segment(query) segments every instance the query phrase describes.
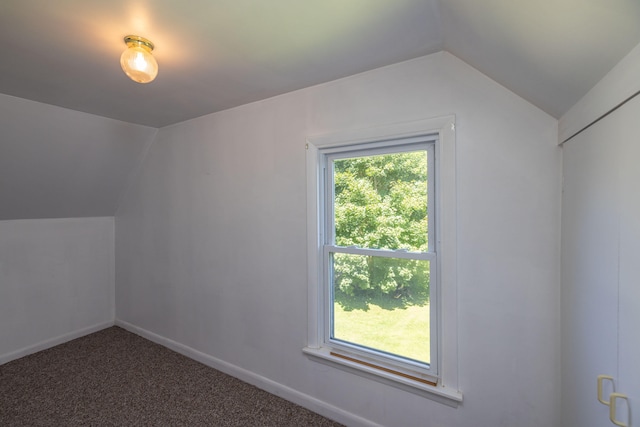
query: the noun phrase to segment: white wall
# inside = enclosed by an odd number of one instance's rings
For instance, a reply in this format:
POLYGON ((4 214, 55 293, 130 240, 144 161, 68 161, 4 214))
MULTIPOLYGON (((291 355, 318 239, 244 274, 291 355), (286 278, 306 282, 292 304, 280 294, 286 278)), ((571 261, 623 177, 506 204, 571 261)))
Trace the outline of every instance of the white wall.
POLYGON ((53 219, 0 221, 0 364, 108 326, 114 322, 114 218, 85 218, 81 219, 53 219))
MULTIPOLYGON (((609 408, 596 400, 596 379, 598 375, 613 375, 616 391, 629 396, 631 412, 636 414, 629 423, 624 404, 617 419, 633 426, 639 426, 640 400, 640 337, 636 331, 640 322, 640 265, 638 261, 640 254, 640 194, 637 189, 640 178, 638 163, 640 156, 640 95, 632 100, 564 145, 564 188, 562 210, 562 357, 562 425, 569 427, 599 427, 609 424, 609 408)), ((632 75, 640 76, 640 44, 573 108, 560 120, 566 126, 588 120, 592 111, 602 111, 625 100, 639 88, 628 85, 629 81, 612 77, 632 75)), ((612 387, 606 383, 604 399, 608 399, 612 387)))
POLYGON ((123 325, 351 425, 366 420, 383 425, 437 427, 460 426, 559 426, 559 261, 560 149, 556 146, 558 122, 452 56, 443 52, 160 129, 136 182, 130 188, 116 216, 116 318, 123 325), (314 362, 302 354, 307 332, 305 136, 440 116, 456 114, 458 203, 459 375, 464 404, 455 408, 314 362))
POLYGON ((114 216, 120 197, 132 172, 139 164, 145 149, 156 135, 157 129, 133 124, 6 95, 0 93, 0 220, 114 216))

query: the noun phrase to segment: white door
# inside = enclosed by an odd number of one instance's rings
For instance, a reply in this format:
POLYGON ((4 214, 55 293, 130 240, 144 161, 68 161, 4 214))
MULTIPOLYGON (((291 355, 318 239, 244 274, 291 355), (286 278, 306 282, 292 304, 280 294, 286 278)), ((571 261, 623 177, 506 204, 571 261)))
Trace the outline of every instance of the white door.
MULTIPOLYGON (((619 392, 628 395, 631 415, 630 425, 640 426, 640 98, 639 96, 621 109, 617 117, 619 126, 617 130, 620 134, 615 137, 625 141, 622 145, 620 176, 620 255, 618 357, 617 388, 619 392)), ((625 422, 625 407, 623 404, 617 412, 621 412, 618 418, 625 422)))
POLYGON ((596 379, 598 375, 615 372, 617 364, 618 256, 617 174, 618 162, 617 152, 608 141, 606 126, 595 126, 563 146, 563 158, 562 247, 561 338, 562 405, 563 427, 603 427, 608 417, 608 409, 596 401, 596 379))
MULTIPOLYGON (((564 145, 563 160, 562 249, 562 342, 562 402, 563 426, 588 427, 614 426, 609 420, 609 407, 597 402, 596 377, 601 374, 613 376, 616 391, 629 396, 630 408, 620 399, 618 420, 640 427, 640 247, 640 98, 636 98, 564 145)), ((605 399, 611 392, 611 384, 605 383, 605 399)))

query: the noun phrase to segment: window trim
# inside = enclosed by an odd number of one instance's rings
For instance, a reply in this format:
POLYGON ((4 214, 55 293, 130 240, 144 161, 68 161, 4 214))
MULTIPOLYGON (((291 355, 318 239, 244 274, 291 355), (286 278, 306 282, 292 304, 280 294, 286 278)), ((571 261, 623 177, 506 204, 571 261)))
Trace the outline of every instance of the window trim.
POLYGON ((456 226, 455 119, 454 115, 443 117, 370 128, 344 131, 307 138, 307 209, 308 271, 308 344, 302 351, 314 360, 383 382, 442 402, 455 407, 462 399, 462 394, 458 389, 457 291, 456 268, 456 226), (368 365, 365 357, 360 363, 334 355, 334 348, 324 345, 324 300, 320 260, 324 250, 323 226, 319 223, 323 186, 320 150, 332 149, 347 145, 366 144, 415 137, 431 136, 438 138, 435 144, 435 167, 437 176, 435 193, 437 222, 435 231, 436 245, 439 250, 437 270, 439 277, 438 294, 432 304, 437 304, 438 317, 436 326, 438 347, 437 361, 438 379, 436 386, 368 365))

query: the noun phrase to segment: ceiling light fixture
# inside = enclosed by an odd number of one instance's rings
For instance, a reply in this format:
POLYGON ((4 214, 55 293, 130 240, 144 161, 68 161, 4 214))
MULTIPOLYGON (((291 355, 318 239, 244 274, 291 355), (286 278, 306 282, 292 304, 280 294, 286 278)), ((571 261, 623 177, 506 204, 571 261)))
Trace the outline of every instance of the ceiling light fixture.
POLYGON ((123 71, 134 81, 140 83, 148 83, 154 80, 158 72, 158 65, 151 52, 153 51, 154 45, 150 40, 136 35, 128 35, 123 39, 128 48, 122 54, 120 61, 123 71))

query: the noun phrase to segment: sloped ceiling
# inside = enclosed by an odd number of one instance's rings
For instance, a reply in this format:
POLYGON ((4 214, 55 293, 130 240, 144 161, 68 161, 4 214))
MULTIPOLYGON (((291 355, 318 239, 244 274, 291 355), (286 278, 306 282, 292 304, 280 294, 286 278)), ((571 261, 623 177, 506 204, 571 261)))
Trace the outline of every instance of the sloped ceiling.
POLYGON ((0 4, 0 57, 12 59, 0 62, 0 92, 12 95, 139 124, 160 127, 389 64, 435 52, 443 48, 437 3, 429 0, 191 0, 178 2, 174 0, 139 1, 109 0, 3 0, 0 4), (120 68, 119 57, 125 48, 123 37, 128 34, 142 35, 156 44, 154 54, 160 66, 158 78, 147 86, 129 81, 120 68))
POLYGON ((200 116, 445 49, 558 119, 640 41, 640 0, 625 0, 192 0, 180 2, 173 0, 1 0, 0 9, 0 219, 114 215, 128 178, 157 128, 200 116), (152 39, 160 69, 157 80, 145 86, 131 82, 120 69, 119 56, 125 47, 122 38, 131 33, 152 39))
POLYGON ((120 196, 143 154, 144 150, 155 136, 157 129, 114 120, 0 94, 0 220, 44 218, 115 216, 120 196))
POLYGON ((161 127, 184 120, 445 49, 555 117, 562 115, 640 41, 640 0, 368 0, 192 0, 180 2, 173 0, 55 0, 3 0, 0 4, 0 93, 148 126, 161 127), (156 44, 155 55, 161 68, 157 81, 141 86, 129 80, 120 70, 119 57, 124 48, 123 36, 133 33, 147 37, 156 44))
POLYGON ((640 0, 440 0, 439 5, 443 32, 444 48, 496 81, 558 119, 592 88, 615 65, 640 42, 640 0))

